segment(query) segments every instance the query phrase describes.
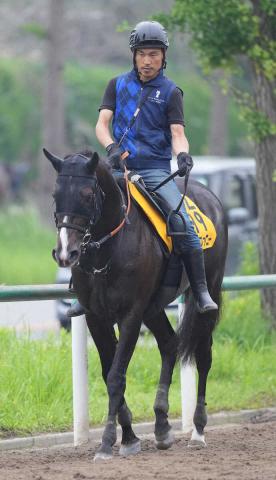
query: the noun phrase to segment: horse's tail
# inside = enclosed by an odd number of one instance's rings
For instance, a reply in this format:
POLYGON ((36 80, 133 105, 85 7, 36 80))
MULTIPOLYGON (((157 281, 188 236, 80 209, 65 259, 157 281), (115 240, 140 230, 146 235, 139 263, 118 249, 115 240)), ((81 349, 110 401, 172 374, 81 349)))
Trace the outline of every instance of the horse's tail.
POLYGON ((219 309, 204 313, 200 313, 197 311, 195 302, 190 288, 185 294, 185 302, 184 315, 178 328, 178 336, 179 340, 178 347, 178 356, 184 363, 188 362, 194 358, 197 347, 203 341, 211 340, 213 330, 214 330, 219 320, 220 310, 222 298, 221 297, 221 281, 213 288, 209 290, 213 300, 217 303, 219 309))

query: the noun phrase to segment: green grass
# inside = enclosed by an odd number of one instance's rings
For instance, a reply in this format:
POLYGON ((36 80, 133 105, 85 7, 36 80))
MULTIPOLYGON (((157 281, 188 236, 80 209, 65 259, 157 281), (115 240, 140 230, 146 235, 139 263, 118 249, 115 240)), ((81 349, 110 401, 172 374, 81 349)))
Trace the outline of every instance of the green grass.
MULTIPOLYGON (((12 331, 2 330, 0 334, 0 431, 3 437, 8 435, 67 430, 72 428, 71 339, 70 335, 64 333, 58 338, 50 337, 44 340, 31 340, 28 335, 19 337, 12 331)), ((260 318, 258 292, 239 295, 237 299, 225 301, 224 317, 216 333, 213 351, 213 364, 208 383, 207 399, 209 413, 224 409, 231 410, 264 407, 275 405, 276 397, 276 358, 275 337, 269 334, 265 322, 260 318)), ((137 347, 128 370, 126 398, 134 414, 134 421, 153 419, 153 406, 160 369, 160 359, 157 347, 152 346, 152 339, 146 337, 142 345, 137 347)), ((101 376, 100 362, 95 347, 89 346, 89 381, 90 399, 89 403, 91 424, 96 425, 104 422, 107 409, 107 395, 101 376)), ((180 396, 179 365, 175 370, 170 396, 170 416, 175 417, 180 415, 180 396)))
MULTIPOLYGON (((32 433, 67 430, 72 429, 71 337, 63 332, 59 338, 52 337, 42 340, 32 340, 28 335, 17 337, 14 331, 0 330, 0 436, 21 435, 32 433)), ((215 334, 213 352, 213 364, 209 377, 207 395, 209 413, 224 409, 254 408, 276 405, 276 338, 269 332, 268 323, 262 318, 258 291, 237 294, 233 299, 233 295, 224 294, 224 304, 222 320, 215 334)), ((0 212, 0 247, 1 251, 0 274, 1 283, 11 284, 46 283, 54 281, 56 268, 50 253, 55 242, 54 233, 39 224, 38 217, 35 212, 17 207, 13 207, 7 212, 0 212)), ((135 421, 153 419, 153 406, 160 369, 160 359, 157 347, 152 347, 152 339, 146 337, 143 345, 137 347, 128 370, 126 397, 133 412, 135 421)), ((100 364, 95 347, 89 347, 89 362, 90 414, 91 424, 96 425, 104 422, 107 409, 107 398, 105 386, 102 380, 100 364)), ((175 370, 170 396, 170 416, 180 416, 180 396, 179 365, 175 370)), ((248 264, 252 270, 251 259, 248 264)))
POLYGON ((26 284, 53 283, 55 278, 56 265, 51 256, 51 252, 55 242, 55 235, 53 231, 43 226, 39 223, 38 216, 35 211, 25 208, 14 206, 5 211, 0 211, 0 249, 1 253, 0 272, 0 283, 9 285, 26 284))

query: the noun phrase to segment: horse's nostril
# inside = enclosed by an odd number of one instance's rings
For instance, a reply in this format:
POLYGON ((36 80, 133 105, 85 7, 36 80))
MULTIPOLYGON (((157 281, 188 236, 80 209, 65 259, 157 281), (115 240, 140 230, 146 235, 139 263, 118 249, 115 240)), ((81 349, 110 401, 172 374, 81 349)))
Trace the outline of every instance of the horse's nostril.
POLYGON ((79 255, 79 254, 78 250, 73 250, 69 252, 68 255, 68 259, 71 263, 72 262, 78 259, 79 255))

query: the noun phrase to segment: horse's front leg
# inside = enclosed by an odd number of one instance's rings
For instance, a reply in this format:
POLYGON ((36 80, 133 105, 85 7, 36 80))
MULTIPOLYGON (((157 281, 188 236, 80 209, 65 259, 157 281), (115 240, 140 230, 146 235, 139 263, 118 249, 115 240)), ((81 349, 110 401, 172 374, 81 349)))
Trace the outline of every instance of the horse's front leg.
POLYGON ((168 421, 169 404, 168 399, 169 389, 171 384, 173 371, 175 365, 177 353, 177 337, 164 311, 160 315, 145 321, 146 326, 149 328, 155 337, 157 342, 161 357, 162 364, 158 388, 154 405, 154 409, 156 418, 155 427, 155 431, 156 445, 158 449, 167 449, 171 447, 174 441, 174 437, 171 426, 168 421))
POLYGON ((131 435, 129 428, 131 417, 126 409, 124 413, 121 409, 124 403, 124 394, 126 386, 126 376, 127 368, 133 353, 139 334, 141 323, 140 316, 133 314, 123 320, 121 325, 119 339, 111 368, 107 376, 107 387, 109 398, 108 416, 106 425, 103 433, 101 445, 94 458, 95 461, 104 459, 112 458, 112 448, 116 440, 116 417, 119 413, 119 420, 124 418, 125 436, 122 440, 128 440, 120 452, 124 454, 137 453, 140 449, 140 441, 136 437, 129 441, 128 434, 131 435))
MULTIPOLYGON (((111 367, 115 353, 117 341, 113 327, 105 322, 91 314, 86 315, 87 324, 98 351, 100 357, 102 369, 102 374, 104 382, 107 383, 107 377, 111 367)), ((140 441, 135 435, 132 429, 132 414, 128 407, 124 398, 123 397, 122 404, 118 411, 118 420, 122 428, 122 444, 120 450, 120 454, 125 456, 140 451, 140 441)), ((115 443, 116 439, 116 431, 112 433, 114 437, 112 441, 115 443)))
POLYGON ((121 426, 122 430, 122 440, 119 452, 120 455, 125 456, 136 454, 141 451, 141 444, 139 439, 133 431, 132 426, 132 414, 125 401, 124 402, 118 411, 118 421, 121 426))

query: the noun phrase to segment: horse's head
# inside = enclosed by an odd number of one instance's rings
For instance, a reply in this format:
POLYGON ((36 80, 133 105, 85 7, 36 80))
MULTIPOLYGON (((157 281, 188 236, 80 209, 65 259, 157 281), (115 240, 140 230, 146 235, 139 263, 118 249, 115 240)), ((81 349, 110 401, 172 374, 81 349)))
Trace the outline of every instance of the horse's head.
POLYGON ((56 224, 58 231, 57 246, 53 251, 53 257, 61 267, 72 267, 78 262, 81 251, 81 246, 84 235, 93 229, 93 227, 98 221, 101 215, 104 195, 98 183, 96 172, 96 168, 98 164, 99 158, 97 153, 90 152, 78 153, 70 155, 63 160, 43 149, 45 155, 58 173, 57 179, 53 196, 55 201, 56 208, 55 215, 56 224))

